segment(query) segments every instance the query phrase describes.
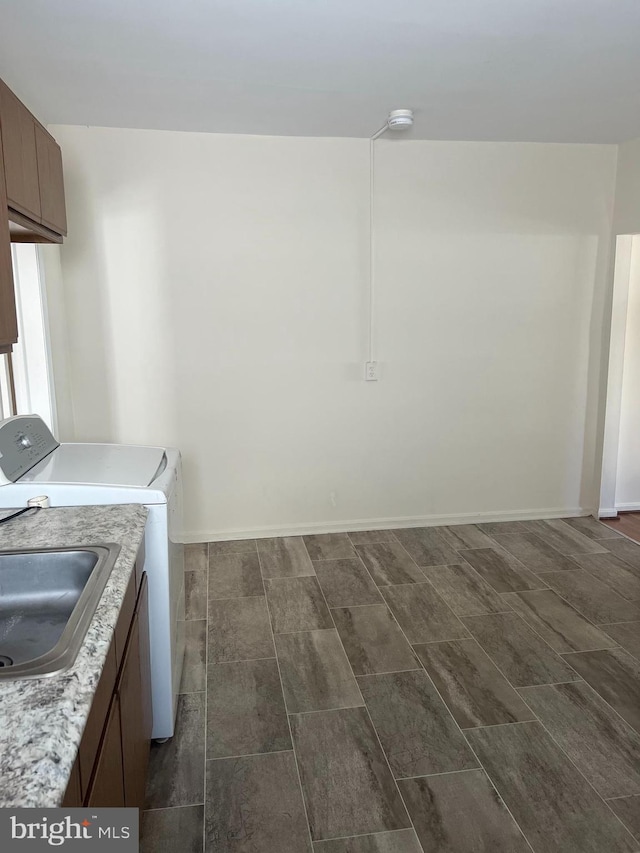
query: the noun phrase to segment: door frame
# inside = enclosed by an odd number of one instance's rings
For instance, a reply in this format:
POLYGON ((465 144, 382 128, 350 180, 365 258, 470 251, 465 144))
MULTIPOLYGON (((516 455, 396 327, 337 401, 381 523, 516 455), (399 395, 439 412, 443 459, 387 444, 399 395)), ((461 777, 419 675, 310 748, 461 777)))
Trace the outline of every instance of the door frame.
POLYGON ((604 518, 616 517, 618 513, 616 506, 616 489, 624 363, 625 344, 630 282, 632 252, 636 241, 636 252, 640 246, 640 234, 623 234, 616 237, 615 256, 607 380, 601 478, 598 516, 604 518))

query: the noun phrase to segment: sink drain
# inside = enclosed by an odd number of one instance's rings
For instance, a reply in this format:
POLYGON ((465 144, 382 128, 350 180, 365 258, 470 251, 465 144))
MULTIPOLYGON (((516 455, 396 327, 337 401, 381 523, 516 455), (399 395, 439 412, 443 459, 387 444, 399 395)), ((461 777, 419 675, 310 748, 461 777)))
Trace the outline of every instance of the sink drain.
POLYGON ((8 656, 2 655, 0 655, 0 667, 12 666, 13 664, 13 659, 8 656))

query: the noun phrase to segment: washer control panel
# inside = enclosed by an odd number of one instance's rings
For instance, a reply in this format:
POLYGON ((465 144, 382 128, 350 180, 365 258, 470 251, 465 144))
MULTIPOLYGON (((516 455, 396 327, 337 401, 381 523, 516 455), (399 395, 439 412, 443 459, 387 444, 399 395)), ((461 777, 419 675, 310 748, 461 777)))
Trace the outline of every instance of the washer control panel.
POLYGON ((0 486, 16 481, 59 446, 49 429, 42 419, 36 415, 10 417, 0 422, 0 486))

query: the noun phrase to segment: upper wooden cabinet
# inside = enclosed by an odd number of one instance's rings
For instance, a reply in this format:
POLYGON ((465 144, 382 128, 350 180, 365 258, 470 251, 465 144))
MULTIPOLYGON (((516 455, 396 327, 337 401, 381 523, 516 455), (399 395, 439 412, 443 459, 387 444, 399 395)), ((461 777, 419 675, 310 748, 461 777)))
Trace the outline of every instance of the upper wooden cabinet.
POLYGON ((58 233, 66 235, 67 231, 65 199, 64 192, 62 158, 61 150, 51 135, 37 124, 35 130, 36 150, 40 192, 41 223, 58 233))
MULTIPOLYGON (((7 199, 3 169, 0 168, 0 354, 9 350, 18 337, 17 320, 14 291, 9 225, 8 219, 6 215, 7 205, 7 199)), ((0 163, 2 160, 2 135, 0 130, 0 163)))
POLYGON ((36 142, 36 124, 35 119, 8 87, 0 81, 0 121, 3 138, 3 157, 6 188, 9 207, 39 223, 41 218, 41 209, 36 142))
POLYGON ((18 336, 10 242, 37 242, 60 243, 67 231, 61 150, 53 138, 6 85, 0 79, 0 354, 10 351, 18 336))
POLYGON ((4 83, 0 80, 0 121, 4 142, 3 160, 12 239, 23 242, 61 242, 62 236, 66 235, 66 219, 61 151, 54 139, 4 83))

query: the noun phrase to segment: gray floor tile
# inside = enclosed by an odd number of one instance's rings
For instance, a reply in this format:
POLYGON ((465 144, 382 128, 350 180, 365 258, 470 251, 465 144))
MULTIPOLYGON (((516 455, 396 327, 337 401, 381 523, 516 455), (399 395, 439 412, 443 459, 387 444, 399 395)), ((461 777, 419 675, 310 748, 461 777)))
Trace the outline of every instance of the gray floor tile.
POLYGON ((208 595, 209 599, 222 599, 263 595, 264 591, 259 561, 257 552, 246 553, 214 554, 209 557, 209 572, 208 595))
POLYGON ((394 533, 390 530, 372 530, 370 531, 362 531, 352 532, 348 534, 350 541, 354 546, 380 543, 393 542, 397 541, 394 533))
POLYGON ((607 801, 610 807, 636 839, 640 842, 640 796, 634 796, 607 801))
POLYGON ((185 616, 186 620, 206 619, 207 615, 207 606, 208 590, 207 580, 208 576, 206 571, 199 570, 185 572, 185 616))
POLYGON ((602 625, 603 630, 632 655, 640 661, 640 621, 637 622, 623 623, 612 625, 602 625))
POLYGON ((258 540, 258 549, 263 577, 267 578, 278 577, 312 576, 315 572, 302 537, 277 537, 272 539, 258 540))
POLYGON ((460 727, 464 728, 517 722, 535 719, 534 715, 474 639, 414 646, 415 651, 460 727))
POLYGON ((521 688, 521 694, 551 735, 603 798, 640 794, 640 735, 628 725, 585 683, 566 684, 521 688))
POLYGON ((608 553, 593 555, 582 555, 576 558, 581 567, 607 585, 624 598, 630 600, 640 600, 640 572, 634 569, 622 559, 615 554, 608 553))
POLYGON ((355 555, 354 549, 349 537, 346 533, 333 533, 327 534, 307 535, 303 537, 306 546, 310 557, 313 561, 314 560, 353 558, 355 555))
POLYGON ((335 627, 316 577, 266 578, 265 585, 272 626, 274 633, 282 633, 329 628, 335 627))
POLYGON ((141 853, 157 853, 164 850, 179 850, 183 853, 203 853, 203 831, 204 805, 182 807, 147 811, 141 813, 141 836, 140 849, 141 853))
POLYGON ((215 600, 209 602, 208 646, 208 663, 275 657, 275 654, 265 596, 247 598, 215 600))
POLYGON ((399 786, 424 851, 428 853, 508 853, 530 853, 530 848, 482 769, 400 781, 399 786))
POLYGON ((207 759, 288 750, 292 748, 276 659, 214 664, 208 667, 207 690, 207 759))
POLYGON ((234 540, 214 542, 209 542, 209 557, 213 556, 232 553, 256 552, 256 540, 252 539, 244 539, 242 540, 234 540))
POLYGON ((606 550, 602 543, 589 538, 560 519, 538 521, 530 521, 525 523, 526 529, 537 535, 562 554, 570 555, 602 552, 606 550))
POLYGON ((610 649, 601 651, 583 652, 566 655, 565 659, 630 725, 640 732, 640 662, 622 649, 610 649))
POLYGON ((185 572, 194 571, 202 571, 206 572, 208 568, 208 543, 191 543, 185 545, 184 560, 185 572))
POLYGON ((317 842, 313 843, 314 853, 424 853, 412 828, 385 833, 380 833, 373 835, 367 835, 349 838, 317 842))
POLYGON ((545 589, 506 594, 503 596, 516 612, 557 652, 583 651, 606 648, 612 645, 609 637, 581 615, 553 590, 545 589))
POLYGON ((514 534, 494 535, 494 540, 523 564, 526 568, 535 573, 542 572, 552 572, 579 568, 574 559, 562 554, 556 550, 543 539, 530 531, 524 530, 520 533, 514 534))
POLYGON ((443 599, 429 583, 382 587, 381 590, 384 597, 410 643, 434 642, 470 636, 468 632, 443 599))
POLYGON ((595 623, 609 623, 627 621, 632 621, 640 619, 640 606, 623 598, 615 592, 609 586, 586 571, 578 569, 574 571, 547 573, 539 575, 548 585, 591 621, 595 623))
POLYGON ((275 637, 276 646, 288 712, 293 713, 360 706, 364 703, 336 629, 280 634, 275 637))
POLYGON ((592 516, 586 516, 582 517, 564 518, 563 521, 571 526, 576 530, 591 539, 598 540, 617 538, 621 535, 608 526, 597 520, 592 516))
POLYGON ((624 537, 620 537, 614 540, 609 540, 605 543, 607 550, 613 553, 634 569, 637 575, 640 570, 640 545, 637 544, 624 537))
POLYGON ((207 788, 205 853, 307 853, 312 852, 293 751, 219 760, 207 762, 207 788))
POLYGON ((631 853, 637 848, 631 837, 580 773, 544 730, 540 723, 533 722, 468 730, 467 737, 504 801, 535 850, 551 853, 631 853))
POLYGON ((205 702, 205 693, 201 692, 178 696, 177 721, 175 735, 167 742, 162 744, 152 743, 146 797, 146 808, 157 809, 178 806, 200 804, 204 802, 205 702))
POLYGON ((341 639, 352 667, 356 675, 407 670, 421 668, 410 646, 386 605, 373 606, 333 609, 332 614, 341 639))
POLYGON ((480 523, 476 525, 480 530, 492 537, 496 534, 503 534, 518 533, 525 529, 522 522, 516 521, 509 522, 494 522, 480 523))
POLYGON ((481 577, 468 563, 449 566, 433 567, 425 567, 423 571, 425 576, 432 584, 448 605, 458 615, 480 615, 493 612, 504 612, 512 609, 495 590, 485 582, 481 577))
POLYGON ((185 635, 185 651, 180 692, 185 693, 199 692, 206 690, 206 655, 207 633, 207 623, 205 619, 188 621, 184 623, 185 635))
POLYGON ((317 840, 409 828, 411 824, 365 708, 352 708, 344 710, 295 715, 290 717, 305 801, 313 839, 317 840))
POLYGON ((515 614, 496 614, 483 616, 463 617, 463 621, 478 642, 491 658, 501 671, 514 686, 525 686, 579 680, 579 676, 522 620, 520 616, 515 614))
POLYGON ((467 549, 492 547, 493 543, 489 536, 475 525, 471 524, 456 525, 436 528, 440 534, 448 544, 456 550, 467 549))
POLYGON ((424 566, 452 564, 458 562, 457 551, 448 544, 436 528, 408 528, 393 531, 398 540, 405 548, 418 566, 424 566))
POLYGON ((459 555, 473 566, 476 571, 499 593, 523 590, 544 588, 545 584, 511 555, 504 551, 496 548, 489 549, 460 550, 459 555))
POLYGON ((359 677, 358 682, 368 709, 395 778, 419 776, 477 767, 478 763, 464 738, 424 670, 359 677))
POLYGON ((376 583, 380 586, 418 582, 422 582, 424 577, 404 547, 398 543, 391 542, 385 543, 365 545, 357 547, 358 554, 366 566, 376 583))
POLYGON ((341 560, 329 560, 316 563, 316 573, 321 587, 329 607, 334 607, 383 603, 381 595, 367 570, 359 559, 343 559, 341 560))

